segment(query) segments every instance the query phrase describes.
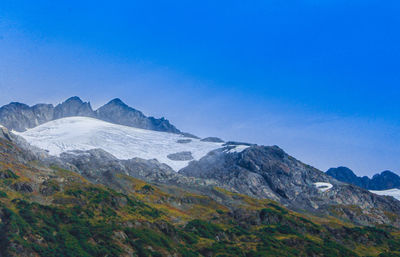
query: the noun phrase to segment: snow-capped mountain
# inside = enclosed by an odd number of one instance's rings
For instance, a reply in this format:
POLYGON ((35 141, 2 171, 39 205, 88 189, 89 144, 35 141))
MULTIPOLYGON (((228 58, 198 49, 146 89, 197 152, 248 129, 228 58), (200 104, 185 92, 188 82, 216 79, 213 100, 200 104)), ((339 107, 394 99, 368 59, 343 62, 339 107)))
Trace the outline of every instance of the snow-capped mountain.
MULTIPOLYGON (((100 148, 110 153, 119 159, 128 159, 136 157, 144 159, 156 159, 160 162, 168 165, 176 171, 188 165, 191 160, 198 160, 209 152, 218 148, 221 148, 223 143, 208 142, 193 138, 188 138, 182 135, 173 133, 161 132, 130 127, 111 123, 88 117, 69 117, 48 122, 24 132, 14 132, 27 140, 30 144, 49 151, 51 155, 60 155, 61 153, 76 150, 87 150, 100 148)), ((238 150, 242 150, 246 147, 238 145, 238 150)))
POLYGON ((294 210, 309 211, 323 215, 331 212, 334 205, 334 213, 341 213, 341 217, 352 220, 358 224, 385 223, 389 224, 394 223, 400 227, 400 220, 393 222, 385 212, 400 214, 400 202, 390 197, 379 196, 361 188, 340 182, 317 169, 305 164, 286 153, 277 146, 264 146, 234 142, 223 142, 220 138, 210 137, 201 139, 178 130, 165 119, 157 119, 145 116, 141 112, 126 105, 116 98, 94 112, 88 103, 84 103, 76 96, 56 106, 39 104, 31 107, 23 104, 12 103, 0 108, 0 124, 4 125, 0 138, 14 142, 25 151, 29 160, 39 159, 43 164, 74 170, 91 181, 112 185, 119 189, 118 174, 123 174, 150 182, 176 186, 200 192, 213 197, 219 194, 214 188, 219 188, 261 199, 266 198, 274 200, 294 210), (341 209, 356 205, 361 207, 361 212, 353 213, 353 207, 349 209, 341 209))

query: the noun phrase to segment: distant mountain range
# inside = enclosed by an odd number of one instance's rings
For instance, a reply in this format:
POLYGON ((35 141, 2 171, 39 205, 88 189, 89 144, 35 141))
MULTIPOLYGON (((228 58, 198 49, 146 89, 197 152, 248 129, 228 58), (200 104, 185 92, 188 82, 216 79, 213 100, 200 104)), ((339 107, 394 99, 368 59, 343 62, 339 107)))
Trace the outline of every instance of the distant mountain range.
POLYGON ((372 178, 366 176, 360 177, 356 175, 352 170, 346 167, 339 167, 335 168, 331 168, 325 173, 331 176, 340 181, 358 186, 365 189, 370 190, 384 190, 396 188, 400 189, 400 176, 388 170, 384 171, 379 174, 375 174, 372 178))
POLYGON ((55 106, 51 104, 37 104, 33 106, 29 106, 23 103, 13 102, 0 108, 0 124, 11 130, 22 132, 28 129, 59 118, 78 116, 90 117, 122 125, 151 130, 189 135, 182 132, 164 118, 159 119, 145 116, 142 112, 130 107, 117 98, 110 101, 96 110, 93 110, 89 102, 83 102, 80 98, 75 96, 68 99, 62 103, 55 106))

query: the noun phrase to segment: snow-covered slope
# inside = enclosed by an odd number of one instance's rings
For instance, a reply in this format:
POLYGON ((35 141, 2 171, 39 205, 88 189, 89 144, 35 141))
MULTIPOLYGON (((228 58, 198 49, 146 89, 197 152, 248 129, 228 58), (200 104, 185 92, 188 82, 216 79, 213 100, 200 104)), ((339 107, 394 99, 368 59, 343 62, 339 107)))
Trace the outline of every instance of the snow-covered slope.
POLYGON ((370 190, 370 192, 378 195, 383 195, 392 196, 398 200, 400 200, 400 189, 393 188, 395 189, 381 190, 370 190))
POLYGON ((58 155, 63 152, 74 150, 88 150, 96 148, 100 148, 112 154, 119 159, 127 159, 135 157, 146 159, 156 159, 160 162, 167 164, 176 171, 188 165, 192 156, 194 160, 198 160, 212 150, 222 147, 222 143, 208 142, 203 142, 197 139, 185 137, 177 134, 140 129, 126 126, 118 125, 87 117, 69 117, 48 122, 37 127, 33 128, 21 133, 13 132, 25 138, 32 145, 48 150, 51 155, 58 155), (177 160, 181 154, 183 160, 177 160))

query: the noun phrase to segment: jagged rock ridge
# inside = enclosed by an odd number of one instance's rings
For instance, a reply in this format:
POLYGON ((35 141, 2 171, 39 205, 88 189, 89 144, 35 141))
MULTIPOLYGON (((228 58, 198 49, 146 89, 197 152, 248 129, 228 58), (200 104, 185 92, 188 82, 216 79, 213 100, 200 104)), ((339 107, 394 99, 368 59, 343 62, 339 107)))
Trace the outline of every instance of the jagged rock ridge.
POLYGON ((372 190, 384 190, 396 188, 400 188, 400 176, 388 170, 384 171, 379 174, 375 174, 372 178, 365 176, 362 177, 356 176, 352 170, 346 167, 340 167, 336 168, 331 168, 325 173, 335 178, 340 181, 358 186, 365 189, 372 190))
POLYGON ((182 134, 183 133, 163 117, 159 119, 145 116, 142 112, 128 106, 119 99, 114 99, 98 109, 94 111, 89 102, 83 102, 80 98, 75 96, 70 98, 54 107, 52 104, 38 104, 33 106, 29 106, 21 103, 13 102, 0 108, 0 124, 6 127, 10 130, 21 132, 52 120, 67 117, 78 116, 91 117, 117 124, 151 130, 182 134))

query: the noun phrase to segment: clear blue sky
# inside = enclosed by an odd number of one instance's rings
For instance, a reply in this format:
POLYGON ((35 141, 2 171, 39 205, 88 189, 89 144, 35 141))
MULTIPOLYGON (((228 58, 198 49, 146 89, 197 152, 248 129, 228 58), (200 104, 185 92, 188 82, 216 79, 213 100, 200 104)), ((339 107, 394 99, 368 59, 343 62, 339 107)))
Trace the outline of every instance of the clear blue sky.
POLYGON ((346 165, 361 175, 369 175, 388 168, 400 174, 400 1, 349 0, 191 1, 83 1, 35 1, 1 0, 0 8, 0 104, 17 101, 33 104, 39 102, 57 103, 76 94, 96 107, 115 97, 120 97, 127 103, 149 115, 164 116, 181 129, 203 136, 219 136, 225 139, 245 141, 269 145, 276 144, 297 158, 323 170, 333 166, 346 165))

